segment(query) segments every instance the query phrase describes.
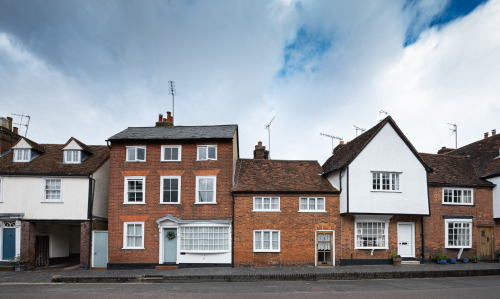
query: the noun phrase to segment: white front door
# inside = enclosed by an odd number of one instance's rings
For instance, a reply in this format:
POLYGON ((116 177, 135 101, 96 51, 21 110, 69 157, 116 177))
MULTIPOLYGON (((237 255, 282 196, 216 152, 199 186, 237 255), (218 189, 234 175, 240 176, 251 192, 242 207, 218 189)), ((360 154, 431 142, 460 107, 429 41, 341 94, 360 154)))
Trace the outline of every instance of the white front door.
POLYGON ((398 242, 398 254, 402 257, 414 257, 414 223, 407 223, 399 222, 397 226, 398 242))

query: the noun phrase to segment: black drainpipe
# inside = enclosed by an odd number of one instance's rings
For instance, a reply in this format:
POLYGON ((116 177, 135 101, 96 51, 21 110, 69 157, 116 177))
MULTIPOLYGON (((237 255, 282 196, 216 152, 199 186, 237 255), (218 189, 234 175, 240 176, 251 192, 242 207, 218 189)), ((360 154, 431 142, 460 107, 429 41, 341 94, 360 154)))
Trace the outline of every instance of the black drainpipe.
POLYGON ((232 198, 232 246, 231 263, 231 267, 234 268, 234 254, 235 244, 234 235, 235 237, 234 230, 235 232, 234 223, 235 223, 234 218, 234 204, 235 206, 234 194, 231 194, 232 198))
POLYGON ((422 246, 422 250, 421 248, 422 254, 421 252, 422 257, 422 261, 423 261, 425 257, 424 250, 425 246, 425 242, 424 225, 424 216, 421 216, 421 230, 422 246))
POLYGON ((92 251, 91 253, 92 243, 92 235, 93 215, 93 206, 95 187, 95 179, 92 178, 92 175, 89 175, 89 190, 88 209, 89 229, 88 235, 89 235, 88 257, 88 267, 90 270, 91 264, 91 257, 92 251))

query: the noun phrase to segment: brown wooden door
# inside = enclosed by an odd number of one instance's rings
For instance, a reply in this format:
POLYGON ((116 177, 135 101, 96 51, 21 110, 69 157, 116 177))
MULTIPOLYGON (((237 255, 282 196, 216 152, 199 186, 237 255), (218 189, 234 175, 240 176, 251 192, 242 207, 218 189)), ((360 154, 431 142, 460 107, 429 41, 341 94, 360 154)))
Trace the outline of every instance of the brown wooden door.
POLYGON ((318 258, 317 264, 318 266, 327 265, 332 265, 333 258, 332 233, 330 232, 318 232, 317 235, 317 260, 318 258))
POLYGON ((35 249, 35 266, 48 266, 49 264, 49 237, 47 236, 36 236, 35 249))
POLYGON ((492 237, 491 228, 489 227, 478 227, 477 240, 478 238, 477 247, 478 245, 477 251, 477 255, 481 257, 482 260, 492 260, 493 258, 492 241, 492 237))

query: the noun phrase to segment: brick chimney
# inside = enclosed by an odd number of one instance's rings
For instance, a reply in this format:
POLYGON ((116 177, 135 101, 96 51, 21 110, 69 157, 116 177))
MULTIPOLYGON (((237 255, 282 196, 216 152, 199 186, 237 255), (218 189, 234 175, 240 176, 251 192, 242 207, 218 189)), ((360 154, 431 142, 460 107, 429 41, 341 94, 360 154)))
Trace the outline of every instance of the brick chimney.
POLYGON ((173 118, 171 114, 171 112, 167 112, 167 118, 163 118, 163 115, 161 114, 159 114, 158 122, 156 122, 156 127, 168 127, 173 126, 173 118))
POLYGON ((14 134, 19 135, 18 132, 18 127, 13 127, 13 132, 14 134))
POLYGON ((270 159, 268 158, 269 154, 269 151, 265 149, 265 146, 263 146, 261 141, 260 140, 256 146, 255 145, 254 155, 254 159, 270 159))
POLYGON ((437 154, 444 154, 448 152, 454 151, 455 149, 450 148, 446 148, 444 145, 442 148, 438 150, 437 154))
POLYGON ((11 132, 12 130, 12 125, 13 121, 12 117, 7 117, 8 123, 8 127, 11 132))
POLYGON ((344 141, 342 140, 340 140, 339 144, 333 149, 333 153, 331 154, 334 154, 336 152, 345 145, 344 141))
POLYGON ((486 132, 484 134, 484 139, 487 139, 489 134, 490 133, 486 132))
POLYGON ((493 129, 491 132, 491 136, 495 136, 496 134, 496 129, 493 129))

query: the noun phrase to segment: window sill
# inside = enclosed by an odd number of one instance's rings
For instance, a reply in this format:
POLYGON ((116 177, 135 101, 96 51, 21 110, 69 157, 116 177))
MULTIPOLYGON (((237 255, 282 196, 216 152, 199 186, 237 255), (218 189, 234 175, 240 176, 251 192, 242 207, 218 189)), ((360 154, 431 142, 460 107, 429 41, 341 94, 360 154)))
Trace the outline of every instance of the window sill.
POLYGON ((371 190, 371 192, 375 192, 388 193, 402 193, 402 190, 371 190))
POLYGON ((159 162, 183 162, 180 160, 162 160, 159 162))
POLYGON ((323 210, 299 210, 298 213, 327 213, 327 211, 323 210))
POLYGON ((217 161, 217 159, 207 159, 203 160, 196 160, 197 162, 206 161, 217 161))
POLYGON ((160 202, 161 205, 179 205, 182 203, 178 202, 160 202))
POLYGON ((387 250, 390 248, 386 247, 356 247, 353 249, 358 250, 387 250))
POLYGON ((122 250, 145 250, 145 248, 143 247, 133 247, 129 248, 122 248, 122 250))
POLYGON ((218 203, 216 202, 195 202, 196 205, 210 204, 208 205, 212 204, 213 205, 218 203))
POLYGON ((62 204, 65 202, 61 201, 41 201, 41 203, 57 203, 62 204))
POLYGON ((469 249, 473 248, 470 246, 445 246, 446 249, 469 249))
POLYGON ((125 205, 144 205, 147 203, 143 202, 141 203, 127 202, 122 203, 125 205))
POLYGON ((274 251, 268 250, 253 250, 254 253, 281 253, 281 251, 279 250, 272 250, 274 251))
POLYGON ((185 251, 180 251, 180 253, 184 253, 197 254, 216 254, 225 253, 229 253, 229 250, 217 251, 189 251, 183 250, 185 251))
POLYGON ((281 210, 253 210, 250 212, 281 212, 281 210))
POLYGON ((144 163, 147 161, 143 160, 145 161, 135 160, 126 160, 126 162, 137 162, 144 163))
POLYGON ((453 206, 474 206, 474 204, 472 203, 447 203, 443 202, 442 205, 453 206))

